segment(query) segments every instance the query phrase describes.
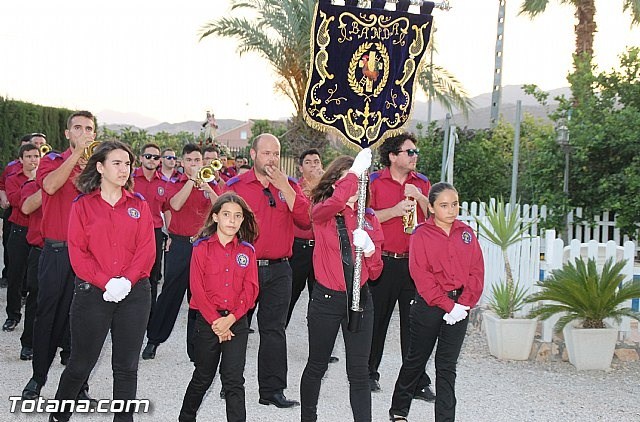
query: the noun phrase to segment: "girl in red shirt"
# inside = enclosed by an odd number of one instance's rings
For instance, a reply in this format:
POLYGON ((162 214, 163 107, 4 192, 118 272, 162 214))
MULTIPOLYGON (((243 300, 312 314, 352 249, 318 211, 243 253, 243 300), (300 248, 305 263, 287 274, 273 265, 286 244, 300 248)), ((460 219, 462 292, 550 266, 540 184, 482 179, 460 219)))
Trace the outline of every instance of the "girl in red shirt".
POLYGON ((358 176, 369 167, 371 160, 371 151, 365 148, 355 159, 345 156, 339 157, 332 162, 311 195, 313 203, 312 216, 315 245, 313 255, 313 262, 316 280, 308 306, 309 357, 301 379, 301 421, 316 421, 318 400, 322 378, 327 369, 338 331, 342 327, 346 353, 347 371, 350 388, 350 400, 354 422, 371 422, 371 394, 368 378, 368 362, 373 326, 373 304, 366 283, 368 279, 376 279, 382 271, 381 246, 383 239, 381 227, 372 210, 367 209, 363 229, 357 229, 358 176), (346 283, 353 283, 351 276, 346 282, 341 247, 342 242, 348 247, 346 258, 351 272, 355 253, 354 246, 362 247, 364 254, 360 284, 360 305, 363 310, 360 329, 353 333, 348 328, 348 310, 351 306, 346 283), (346 239, 341 242, 341 235, 346 239))
POLYGON ((246 314, 254 305, 258 294, 258 272, 254 249, 251 243, 257 236, 257 224, 253 213, 243 199, 234 192, 227 192, 217 199, 193 246, 190 274, 190 285, 191 293, 190 308, 197 311, 194 340, 194 372, 185 394, 178 421, 195 421, 197 412, 205 395, 213 380, 220 361, 220 377, 225 395, 227 422, 238 422, 246 420, 244 381, 243 376, 249 330, 246 314))
POLYGON ((436 381, 435 422, 454 421, 456 401, 455 392, 456 366, 468 325, 468 311, 477 304, 484 288, 484 265, 482 252, 477 239, 470 227, 457 219, 459 212, 458 193, 451 184, 441 182, 432 186, 428 195, 430 216, 428 220, 417 228, 411 236, 409 254, 409 269, 416 286, 417 293, 410 312, 410 341, 408 355, 404 361, 396 382, 389 414, 392 421, 406 421, 417 384, 437 340, 438 344, 435 357, 436 381))
MULTIPOLYGON (((110 331, 112 340, 113 398, 117 400, 132 400, 136 398, 138 361, 151 305, 149 275, 155 259, 155 246, 152 217, 145 199, 132 192, 133 183, 131 173, 135 157, 128 146, 118 141, 100 143, 75 182, 81 194, 75 199, 71 207, 68 231, 68 248, 70 261, 76 277, 74 294, 69 314, 71 330, 71 353, 69 361, 61 377, 55 398, 59 400, 75 400, 99 357, 106 337, 110 331)), ((133 416, 126 405, 122 412, 114 414, 114 421, 133 421, 133 416)), ((50 420, 68 420, 71 409, 67 407, 64 412, 52 414, 50 420)))

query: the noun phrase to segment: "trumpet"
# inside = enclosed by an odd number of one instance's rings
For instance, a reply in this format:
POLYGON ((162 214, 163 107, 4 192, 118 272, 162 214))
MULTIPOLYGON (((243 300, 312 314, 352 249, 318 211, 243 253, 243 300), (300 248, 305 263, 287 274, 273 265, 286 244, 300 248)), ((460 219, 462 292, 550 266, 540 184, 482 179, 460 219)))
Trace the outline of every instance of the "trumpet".
POLYGON ((39 149, 41 156, 45 156, 47 154, 52 151, 52 147, 48 144, 45 143, 40 146, 39 149))
POLYGON ((217 159, 215 159, 210 162, 209 167, 210 167, 215 171, 219 171, 222 169, 223 165, 221 161, 217 159))
POLYGON ((213 160, 210 164, 199 169, 197 175, 195 182, 196 187, 198 187, 203 183, 208 183, 212 182, 215 178, 215 172, 220 170, 222 167, 222 163, 218 160, 213 160))
POLYGON ((90 160, 89 159, 93 154, 96 148, 100 145, 100 141, 93 140, 89 145, 85 147, 83 154, 83 158, 86 160, 90 160))
POLYGON ((411 209, 407 213, 403 215, 402 219, 403 225, 403 229, 404 233, 411 234, 414 230, 417 225, 417 216, 416 203, 414 198, 408 196, 404 199, 410 200, 414 202, 411 209))

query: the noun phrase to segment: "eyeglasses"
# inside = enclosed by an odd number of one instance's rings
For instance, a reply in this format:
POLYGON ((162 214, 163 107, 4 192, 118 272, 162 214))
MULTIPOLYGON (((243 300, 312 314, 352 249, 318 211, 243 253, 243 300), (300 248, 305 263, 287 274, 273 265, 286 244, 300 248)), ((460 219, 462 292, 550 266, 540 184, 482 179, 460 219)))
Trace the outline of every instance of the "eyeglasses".
POLYGON ((178 158, 175 156, 170 156, 166 155, 161 157, 164 159, 173 160, 175 160, 178 158))
POLYGON ((159 160, 161 158, 160 155, 152 154, 143 154, 142 157, 144 157, 146 159, 150 159, 159 160))
POLYGON ((406 152, 409 157, 411 157, 415 155, 419 155, 420 151, 418 148, 414 148, 416 149, 409 149, 397 151, 396 154, 399 154, 403 152, 406 152))
POLYGON ((263 191, 263 192, 268 198, 270 208, 271 207, 276 207, 276 202, 274 197, 270 190, 268 188, 264 188, 263 191))

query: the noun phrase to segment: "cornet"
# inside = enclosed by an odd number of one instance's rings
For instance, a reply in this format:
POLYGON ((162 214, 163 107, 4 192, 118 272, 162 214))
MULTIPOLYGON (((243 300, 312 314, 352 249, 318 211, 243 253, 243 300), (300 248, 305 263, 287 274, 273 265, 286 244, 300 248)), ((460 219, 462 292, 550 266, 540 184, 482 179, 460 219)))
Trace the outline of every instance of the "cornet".
POLYGON ((417 216, 416 203, 414 198, 408 196, 404 199, 414 201, 411 210, 404 214, 402 218, 403 224, 403 229, 404 233, 411 234, 414 230, 417 225, 417 216))
POLYGON ((223 165, 221 161, 216 159, 215 159, 210 162, 209 167, 210 167, 215 171, 219 171, 222 169, 223 165))
POLYGON ((46 144, 42 144, 39 148, 40 153, 42 157, 52 151, 52 147, 48 144, 44 143, 46 144))
POLYGON ((100 145, 100 141, 95 141, 94 139, 89 145, 85 147, 83 154, 83 158, 88 161, 89 159, 93 154, 96 148, 100 145))
POLYGON ((222 167, 221 161, 217 160, 212 160, 210 164, 199 169, 195 183, 198 188, 202 183, 209 183, 215 179, 215 172, 220 170, 222 167))

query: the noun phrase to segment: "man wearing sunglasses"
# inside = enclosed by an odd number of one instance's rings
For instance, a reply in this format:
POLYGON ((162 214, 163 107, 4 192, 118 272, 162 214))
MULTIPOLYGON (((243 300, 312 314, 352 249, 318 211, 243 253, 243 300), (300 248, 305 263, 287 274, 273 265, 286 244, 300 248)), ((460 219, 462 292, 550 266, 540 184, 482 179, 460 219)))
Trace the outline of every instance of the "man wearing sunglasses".
MULTIPOLYGON (((376 280, 369 283, 374 306, 374 318, 373 335, 369 362, 370 386, 372 391, 380 391, 378 368, 382 358, 387 330, 396 302, 399 304, 401 348, 403 359, 408 352, 409 342, 409 320, 410 306, 416 292, 415 285, 409 274, 408 256, 410 235, 405 233, 403 217, 412 211, 416 212, 418 224, 426 220, 428 201, 427 197, 431 184, 425 175, 416 172, 419 151, 416 147, 416 137, 409 133, 404 133, 385 140, 379 149, 381 162, 385 168, 372 174, 370 178, 371 200, 370 204, 381 224, 384 234, 382 257, 384 266, 381 276, 376 280)), ((435 396, 430 387, 431 381, 425 371, 418 384, 414 398, 430 401, 435 400, 435 396)))
POLYGON ((254 212, 259 228, 259 235, 254 245, 258 262, 258 275, 260 287, 257 314, 260 339, 258 362, 259 403, 284 408, 296 406, 299 402, 285 398, 284 391, 287 386, 287 350, 285 329, 292 287, 292 271, 288 260, 291 256, 294 237, 294 222, 301 228, 310 228, 309 202, 293 179, 280 170, 280 141, 272 134, 260 134, 254 140, 250 153, 254 163, 253 169, 239 176, 231 178, 227 183, 227 189, 234 191, 244 198, 254 212))
POLYGON ((161 175, 165 181, 175 182, 178 178, 178 174, 176 170, 177 161, 177 157, 175 151, 171 149, 164 149, 161 153, 161 165, 160 169, 161 175))
POLYGON ((146 200, 149 206, 153 218, 156 247, 156 258, 149 277, 151 286, 151 297, 152 301, 150 319, 153 314, 156 301, 158 283, 161 277, 161 269, 163 253, 164 234, 162 229, 164 223, 162 214, 165 207, 166 209, 166 197, 165 193, 167 181, 163 180, 162 175, 159 170, 159 164, 161 159, 160 150, 157 144, 149 143, 143 146, 139 158, 141 166, 135 169, 132 174, 134 182, 134 191, 141 194, 146 200))

